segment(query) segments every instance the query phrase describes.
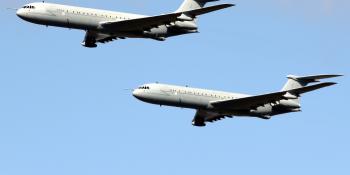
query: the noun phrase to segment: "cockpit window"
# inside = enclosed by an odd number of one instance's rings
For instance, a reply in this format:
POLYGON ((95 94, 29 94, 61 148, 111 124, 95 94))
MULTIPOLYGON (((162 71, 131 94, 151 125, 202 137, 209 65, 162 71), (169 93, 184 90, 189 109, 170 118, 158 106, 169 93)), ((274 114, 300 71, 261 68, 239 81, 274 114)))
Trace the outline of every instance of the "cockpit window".
POLYGON ((23 8, 25 8, 34 9, 36 7, 34 6, 30 6, 32 5, 28 6, 24 6, 23 8))
POLYGON ((143 87, 139 87, 139 89, 150 89, 150 87, 148 86, 141 86, 143 87))

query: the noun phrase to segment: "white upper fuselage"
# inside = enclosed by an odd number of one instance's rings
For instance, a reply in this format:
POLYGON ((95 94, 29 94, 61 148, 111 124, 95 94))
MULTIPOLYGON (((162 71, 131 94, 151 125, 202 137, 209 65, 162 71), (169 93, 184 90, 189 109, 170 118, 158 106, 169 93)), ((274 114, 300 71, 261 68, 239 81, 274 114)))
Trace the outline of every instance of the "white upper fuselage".
POLYGON ((97 43, 104 43, 119 39, 132 38, 144 38, 153 39, 159 41, 164 41, 169 37, 177 36, 186 34, 197 33, 198 31, 198 27, 196 23, 197 16, 233 6, 233 4, 222 4, 208 7, 204 7, 204 3, 198 4, 197 0, 185 0, 182 6, 175 12, 154 16, 150 16, 126 13, 79 7, 41 2, 28 4, 17 10, 17 15, 22 19, 37 24, 61 27, 72 29, 77 29, 86 31, 85 37, 82 43, 83 46, 92 48, 97 47, 97 43))
POLYGON ((215 101, 228 100, 235 99, 244 97, 248 97, 250 95, 218 91, 204 89, 194 88, 178 86, 163 84, 147 84, 142 86, 141 86, 133 91, 133 95, 140 100, 150 103, 154 104, 174 106, 178 107, 198 109, 212 109, 209 103, 215 101))
MULTIPOLYGON (((123 38, 127 37, 132 38, 150 38, 163 41, 167 37, 191 33, 197 32, 197 28, 196 24, 190 21, 177 21, 171 24, 165 25, 153 26, 145 30, 133 30, 113 28, 107 28, 103 27, 103 24, 108 23, 115 23, 123 21, 132 21, 138 19, 149 17, 150 16, 135 14, 118 12, 103 10, 79 7, 42 2, 35 3, 30 3, 17 10, 17 16, 29 22, 49 26, 54 26, 96 32, 100 34, 105 34, 111 37, 119 37, 123 38)), ((99 40, 97 36, 95 40, 99 40)))
POLYGON ((186 87, 163 84, 146 84, 141 86, 133 91, 133 96, 142 101, 154 104, 196 109, 196 114, 191 123, 195 126, 205 126, 207 122, 212 122, 220 120, 226 117, 241 116, 255 117, 263 119, 269 119, 273 116, 293 112, 301 112, 300 98, 302 94, 337 84, 333 82, 327 82, 317 83, 322 79, 337 77, 342 75, 324 75, 298 76, 290 75, 287 82, 283 87, 281 91, 252 96, 250 95, 211 90, 186 87), (316 83, 318 84, 308 85, 311 83, 316 83))
POLYGON ((27 21, 38 24, 54 26, 72 28, 84 30, 98 30, 100 22, 113 21, 121 21, 145 17, 147 16, 141 15, 109 11, 105 10, 94 9, 63 5, 58 4, 46 3, 38 2, 40 3, 33 3, 26 5, 22 8, 17 11, 17 15, 21 18, 27 21))
POLYGON ((185 108, 189 108, 198 110, 202 110, 211 111, 221 115, 228 116, 251 116, 262 117, 271 116, 283 113, 292 112, 298 112, 300 107, 299 105, 289 100, 281 100, 275 104, 262 104, 261 106, 254 109, 238 109, 233 106, 228 108, 218 108, 213 106, 212 104, 217 102, 221 102, 239 99, 248 97, 252 97, 250 95, 235 93, 195 88, 154 83, 155 84, 146 84, 141 86, 133 91, 133 96, 142 101, 149 103, 160 105, 164 105, 185 108))

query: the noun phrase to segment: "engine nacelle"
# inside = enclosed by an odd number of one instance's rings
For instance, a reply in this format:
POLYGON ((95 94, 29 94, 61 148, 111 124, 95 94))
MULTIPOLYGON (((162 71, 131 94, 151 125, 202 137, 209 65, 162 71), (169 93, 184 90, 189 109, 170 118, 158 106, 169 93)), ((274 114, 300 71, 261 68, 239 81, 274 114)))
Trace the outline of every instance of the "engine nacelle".
POLYGON ((191 21, 182 21, 184 22, 177 21, 174 26, 177 28, 183 29, 186 30, 197 30, 198 28, 195 22, 191 21))
POLYGON ((261 106, 254 110, 252 110, 249 112, 255 115, 268 115, 272 113, 272 106, 269 104, 264 105, 266 106, 261 106))
POLYGON ((96 48, 97 46, 97 44, 93 42, 82 42, 82 44, 81 42, 82 46, 89 48, 96 48))
POLYGON ((193 120, 192 123, 193 126, 202 127, 206 126, 204 119, 200 118, 197 118, 193 120))
POLYGON ((287 108, 293 109, 297 109, 301 107, 298 101, 288 100, 281 100, 279 105, 281 105, 287 108))
POLYGON ((143 33, 144 35, 150 37, 158 37, 165 36, 167 34, 168 30, 166 26, 158 26, 160 27, 149 29, 151 30, 145 31, 143 33))

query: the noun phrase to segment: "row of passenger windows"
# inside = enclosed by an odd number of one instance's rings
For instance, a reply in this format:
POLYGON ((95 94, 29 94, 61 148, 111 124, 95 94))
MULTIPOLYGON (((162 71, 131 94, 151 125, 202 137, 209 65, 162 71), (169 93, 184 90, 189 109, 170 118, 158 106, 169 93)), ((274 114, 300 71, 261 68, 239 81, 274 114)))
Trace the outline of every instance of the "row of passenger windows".
POLYGON ((34 9, 36 7, 34 6, 28 5, 30 6, 25 6, 22 8, 28 9, 26 8, 30 9, 34 9))
POLYGON ((202 96, 212 97, 224 99, 234 99, 234 97, 229 96, 225 96, 213 94, 206 93, 200 92, 189 91, 181 90, 177 90, 173 89, 170 91, 175 92, 185 94, 197 95, 202 96))
POLYGON ((129 20, 130 18, 117 16, 107 15, 103 14, 91 13, 86 12, 74 11, 59 9, 58 10, 58 11, 63 12, 75 14, 77 14, 91 16, 102 17, 109 18, 120 19, 129 20))

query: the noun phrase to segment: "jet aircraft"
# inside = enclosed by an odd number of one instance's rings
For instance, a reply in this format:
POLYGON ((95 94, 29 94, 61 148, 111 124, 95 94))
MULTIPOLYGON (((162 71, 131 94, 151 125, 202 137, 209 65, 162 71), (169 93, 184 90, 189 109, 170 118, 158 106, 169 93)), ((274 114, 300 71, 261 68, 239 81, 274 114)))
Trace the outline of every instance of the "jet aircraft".
POLYGON ((195 109, 197 111, 192 122, 193 126, 206 126, 206 122, 212 122, 220 120, 227 117, 231 118, 234 116, 246 116, 255 117, 263 119, 269 119, 273 116, 291 112, 301 112, 300 95, 305 93, 336 84, 332 82, 327 82, 310 85, 308 86, 309 83, 315 83, 320 82, 321 79, 337 77, 342 75, 317 75, 300 77, 300 76, 289 75, 287 83, 283 86, 282 91, 254 96, 250 95, 202 89, 162 84, 146 84, 141 86, 133 91, 133 96, 142 101, 153 104, 195 109))
POLYGON ((17 10, 17 16, 29 22, 42 25, 84 30, 86 34, 82 45, 89 48, 97 47, 97 43, 106 43, 117 39, 134 38, 147 38, 162 41, 169 37, 198 32, 197 20, 197 16, 233 6, 235 4, 221 4, 208 7, 204 7, 206 3, 219 0, 185 0, 176 12, 155 16, 148 16, 136 14, 117 12, 95 9, 85 8, 42 2, 30 3, 17 10))

